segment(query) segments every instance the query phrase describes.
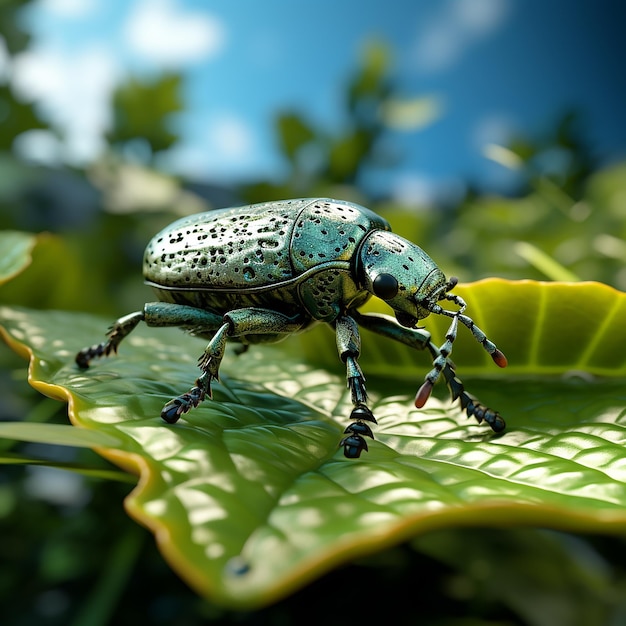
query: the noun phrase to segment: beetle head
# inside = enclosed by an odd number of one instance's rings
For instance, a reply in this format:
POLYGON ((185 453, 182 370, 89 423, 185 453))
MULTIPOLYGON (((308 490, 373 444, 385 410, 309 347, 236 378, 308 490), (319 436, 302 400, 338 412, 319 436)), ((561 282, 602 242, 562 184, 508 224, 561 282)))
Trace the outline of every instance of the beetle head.
POLYGON ((446 293, 454 286, 455 281, 448 282, 443 273, 429 256, 420 247, 391 232, 378 230, 370 234, 363 243, 359 253, 357 274, 360 281, 369 292, 387 302, 395 312, 396 318, 401 325, 408 327, 415 327, 418 321, 428 316, 433 310, 433 305, 446 297, 446 293))
MULTIPOLYGON (((404 327, 414 328, 419 320, 433 313, 453 318, 446 335, 446 341, 440 349, 434 348, 436 355, 449 356, 455 338, 458 321, 466 326, 499 367, 507 367, 507 358, 475 323, 471 318, 463 314, 466 304, 460 296, 450 293, 458 281, 455 277, 447 281, 443 273, 426 253, 416 245, 388 231, 374 231, 364 241, 358 255, 357 277, 369 292, 383 299, 394 309, 397 321, 404 327), (443 300, 451 302, 459 308, 456 312, 445 309, 437 303, 443 300)), ((416 400, 416 406, 422 406, 429 394, 434 382, 442 370, 435 368, 433 380, 427 379, 416 400)))

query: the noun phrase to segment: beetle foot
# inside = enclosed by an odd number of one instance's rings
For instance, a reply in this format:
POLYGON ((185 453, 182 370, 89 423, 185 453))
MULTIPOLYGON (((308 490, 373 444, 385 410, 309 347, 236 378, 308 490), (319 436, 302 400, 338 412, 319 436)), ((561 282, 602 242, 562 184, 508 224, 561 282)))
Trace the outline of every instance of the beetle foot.
POLYGON ((117 354, 117 349, 122 340, 136 327, 139 322, 145 319, 143 311, 138 311, 125 316, 117 320, 107 331, 107 340, 99 344, 84 349, 78 352, 75 358, 76 364, 83 369, 87 369, 91 360, 103 356, 107 356, 112 352, 117 354))
POLYGON ((373 439, 374 436, 370 426, 364 422, 369 421, 377 423, 375 418, 370 409, 365 404, 360 404, 351 411, 350 419, 357 420, 346 428, 344 432, 347 436, 341 439, 339 446, 344 446, 344 456, 351 459, 358 458, 363 451, 368 451, 368 446, 366 440, 362 437, 366 436, 373 439))
POLYGON ((351 459, 359 458, 363 450, 368 451, 368 447, 365 439, 358 434, 353 434, 342 439, 339 445, 344 447, 344 457, 351 459))
POLYGON ((85 369, 89 368, 90 360, 104 356, 109 356, 112 352, 116 354, 119 344, 124 336, 126 335, 116 332, 115 326, 109 333, 109 338, 105 341, 101 343, 84 349, 78 352, 75 358, 75 362, 80 368, 85 369))
POLYGON ((360 404, 354 407, 350 415, 349 419, 362 421, 363 420, 372 422, 377 425, 377 421, 374 416, 370 409, 364 404, 360 404))
POLYGON ((172 424, 177 422, 179 418, 193 408, 197 407, 205 398, 207 394, 210 395, 210 384, 208 390, 195 385, 190 391, 169 401, 163 408, 161 414, 161 418, 168 423, 172 424))
POLYGON ((112 345, 110 341, 106 341, 81 350, 76 354, 75 361, 78 366, 82 369, 88 369, 90 363, 94 358, 98 358, 102 356, 108 356, 112 350, 116 352, 117 345, 112 345))
POLYGON ((469 394, 465 393, 461 397, 461 405, 466 411, 468 417, 474 416, 479 424, 484 420, 491 428, 494 432, 499 433, 505 430, 506 424, 504 420, 499 413, 476 401, 469 395, 469 394))
POLYGON ((449 361, 442 371, 448 387, 452 396, 453 401, 460 399, 461 407, 465 410, 468 417, 475 417, 479 425, 484 420, 492 429, 496 433, 502 432, 506 427, 506 423, 499 413, 484 405, 468 394, 464 387, 463 382, 456 376, 455 371, 449 361))
POLYGON ((358 421, 346 427, 344 434, 348 434, 340 441, 339 445, 344 447, 344 456, 347 458, 358 458, 363 450, 368 452, 368 446, 366 441, 362 435, 374 438, 371 428, 366 423, 358 421))

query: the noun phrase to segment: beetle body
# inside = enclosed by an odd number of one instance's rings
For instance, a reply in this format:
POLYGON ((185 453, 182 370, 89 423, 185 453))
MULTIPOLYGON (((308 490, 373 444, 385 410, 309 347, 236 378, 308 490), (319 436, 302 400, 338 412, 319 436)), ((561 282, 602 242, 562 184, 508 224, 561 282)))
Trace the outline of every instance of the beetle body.
POLYGON ((317 321, 333 322, 342 311, 362 304, 372 295, 357 283, 354 266, 357 252, 364 237, 375 230, 390 230, 389 224, 373 212, 349 203, 315 202, 303 199, 206 212, 178 220, 154 237, 147 247, 144 257, 144 276, 162 300, 223 312, 242 307, 266 307, 291 315, 301 314, 311 324, 317 321))
POLYGON ((362 206, 342 201, 315 198, 282 201, 207 212, 179 219, 154 237, 145 250, 143 271, 146 282, 154 288, 160 302, 146 304, 143 310, 117 320, 104 343, 80 351, 76 360, 81 367, 87 367, 92 358, 114 352, 122 339, 141 321, 153 326, 178 326, 211 340, 200 360, 201 374, 192 390, 167 403, 161 417, 171 423, 211 394, 211 380, 216 379, 227 340, 248 344, 278 341, 318 323, 330 323, 335 329, 339 356, 346 365, 348 384, 354 406, 342 445, 346 456, 353 459, 368 447, 363 436, 374 437, 366 421, 376 422, 366 403, 365 379, 358 364, 360 349, 359 325, 419 349, 428 349, 434 357, 433 367, 416 398, 416 406, 423 406, 436 379, 443 373, 454 399, 459 398, 467 413, 487 422, 498 432, 505 424, 497 413, 474 401, 465 391, 448 358, 460 320, 501 366, 507 364, 504 356, 463 312, 465 305, 459 297, 449 293, 456 281, 448 281, 432 259, 418 246, 394 234, 386 220, 362 206), (444 344, 437 348, 426 331, 416 328, 417 322, 433 312, 453 318, 444 344), (385 316, 365 315, 357 310, 373 295, 385 300, 395 313, 397 322, 385 316), (445 310, 437 303, 445 299, 459 305, 459 311, 445 310))

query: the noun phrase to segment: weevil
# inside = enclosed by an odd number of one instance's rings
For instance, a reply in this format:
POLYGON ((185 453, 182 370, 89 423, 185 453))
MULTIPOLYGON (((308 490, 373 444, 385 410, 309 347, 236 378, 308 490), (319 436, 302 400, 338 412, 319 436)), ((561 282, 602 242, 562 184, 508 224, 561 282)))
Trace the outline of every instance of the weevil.
POLYGON ((392 232, 389 222, 369 209, 350 202, 319 198, 304 198, 209 211, 179 219, 156 235, 149 243, 144 254, 143 271, 146 283, 154 289, 160 301, 145 304, 143 309, 120 318, 111 327, 104 342, 81 350, 76 357, 77 366, 86 369, 93 358, 116 352, 121 341, 142 321, 153 327, 176 326, 210 341, 198 361, 201 373, 190 390, 166 403, 160 415, 165 422, 173 423, 212 394, 211 383, 219 378, 219 370, 227 342, 238 342, 244 350, 253 344, 278 341, 323 322, 334 328, 338 355, 346 368, 347 384, 353 406, 349 423, 339 444, 347 458, 357 458, 369 448, 365 437, 374 439, 371 425, 377 422, 367 403, 365 378, 358 362, 361 350, 359 326, 417 349, 430 351, 434 362, 415 398, 415 407, 424 406, 436 381, 442 374, 454 401, 458 399, 466 414, 486 423, 497 433, 506 427, 500 414, 475 400, 465 389, 450 358, 459 322, 467 327, 500 368, 507 366, 506 357, 465 312, 466 303, 451 291, 458 281, 454 278, 447 279, 432 259, 418 246, 392 232), (431 313, 452 318, 443 344, 437 348, 426 330, 416 325, 431 313), (385 301, 395 313, 395 317, 358 311, 372 295, 385 301), (441 306, 444 300, 458 307, 454 312, 441 306))

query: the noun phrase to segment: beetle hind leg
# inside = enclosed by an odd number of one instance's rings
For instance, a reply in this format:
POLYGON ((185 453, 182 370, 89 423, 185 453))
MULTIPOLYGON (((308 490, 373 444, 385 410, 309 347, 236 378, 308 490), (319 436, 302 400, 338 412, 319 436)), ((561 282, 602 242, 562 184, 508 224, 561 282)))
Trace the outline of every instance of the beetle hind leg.
POLYGON ((76 354, 75 361, 78 366, 83 369, 88 369, 91 359, 107 356, 112 352, 117 354, 117 349, 120 343, 127 335, 131 333, 140 322, 145 320, 145 315, 143 311, 137 311, 119 319, 111 326, 107 332, 107 339, 99 344, 94 345, 83 349, 76 354))

